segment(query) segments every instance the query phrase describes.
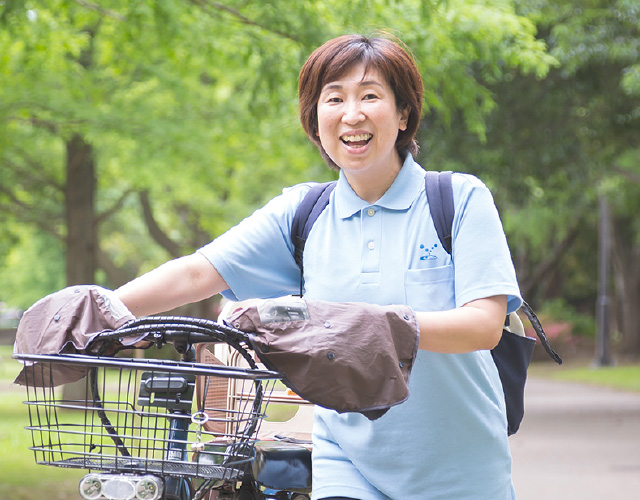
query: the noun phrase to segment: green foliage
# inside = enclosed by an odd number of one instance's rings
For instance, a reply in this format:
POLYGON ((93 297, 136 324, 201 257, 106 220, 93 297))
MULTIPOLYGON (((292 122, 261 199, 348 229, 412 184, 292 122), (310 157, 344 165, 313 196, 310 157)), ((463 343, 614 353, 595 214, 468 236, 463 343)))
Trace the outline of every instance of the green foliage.
MULTIPOLYGON (((93 147, 97 169, 96 212, 100 250, 121 276, 106 266, 102 278, 107 286, 151 268, 172 255, 149 236, 138 193, 146 191, 157 227, 186 254, 210 240, 289 185, 308 180, 324 180, 332 177, 301 130, 297 115, 297 75, 301 64, 313 49, 328 38, 344 33, 386 31, 398 35, 415 55, 425 79, 427 115, 451 130, 462 126, 484 141, 487 115, 495 106, 495 98, 488 85, 510 78, 514 70, 541 79, 555 62, 535 35, 535 24, 516 13, 512 4, 501 0, 478 1, 366 0, 340 1, 230 0, 223 2, 168 0, 163 2, 114 0, 105 2, 47 0, 6 2, 0 5, 0 160, 3 182, 0 192, 0 212, 16 222, 38 228, 27 235, 43 231, 64 242, 65 141, 78 134, 93 147)), ((31 264, 53 278, 46 285, 59 284, 62 266, 47 270, 41 258, 31 264)), ((25 273, 9 259, 0 264, 2 276, 25 273)), ((6 255, 17 240, 8 238, 0 247, 6 255)), ((22 301, 41 292, 37 287, 20 297, 22 301)))
POLYGON ((510 78, 512 70, 518 70, 525 74, 533 74, 542 79, 556 60, 545 53, 545 44, 535 38, 535 27, 528 19, 518 16, 509 2, 484 2, 452 1, 435 3, 426 23, 420 16, 421 9, 419 3, 407 2, 414 8, 404 7, 403 23, 399 23, 398 30, 413 51, 423 71, 425 87, 425 103, 428 108, 447 129, 462 126, 456 122, 457 117, 461 116, 464 129, 485 140, 485 118, 496 105, 487 83, 495 83, 510 78))
POLYGON ((0 267, 0 288, 2 295, 11 306, 25 309, 42 297, 65 286, 63 264, 63 249, 61 243, 45 233, 35 232, 31 226, 20 226, 15 228, 14 236, 17 240, 10 250, 5 254, 0 267))
MULTIPOLYGON (((461 170, 479 175, 491 188, 505 225, 521 284, 528 299, 536 303, 555 298, 565 298, 574 309, 593 314, 596 293, 598 198, 603 192, 609 196, 617 228, 627 234, 621 240, 636 246, 639 236, 637 216, 640 197, 637 137, 640 133, 639 97, 636 91, 638 53, 640 42, 637 2, 592 0, 571 2, 544 0, 535 2, 515 1, 516 13, 526 16, 538 32, 539 42, 548 46, 548 54, 557 60, 543 80, 519 71, 507 71, 502 78, 482 80, 497 105, 485 119, 486 142, 463 126, 444 127, 435 119, 422 135, 422 164, 429 168, 461 170)), ((453 116, 461 121, 465 118, 459 113, 453 116)), ((626 265, 627 275, 634 271, 626 265)))

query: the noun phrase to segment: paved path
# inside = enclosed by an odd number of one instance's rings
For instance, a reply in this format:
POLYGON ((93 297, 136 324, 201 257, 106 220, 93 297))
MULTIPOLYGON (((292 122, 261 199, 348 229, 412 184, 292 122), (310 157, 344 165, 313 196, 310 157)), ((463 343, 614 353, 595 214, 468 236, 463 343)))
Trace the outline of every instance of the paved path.
POLYGON ((519 500, 640 500, 640 394, 617 391, 577 384, 529 378, 525 395, 525 417, 518 433, 510 438, 513 460, 513 480, 519 500))

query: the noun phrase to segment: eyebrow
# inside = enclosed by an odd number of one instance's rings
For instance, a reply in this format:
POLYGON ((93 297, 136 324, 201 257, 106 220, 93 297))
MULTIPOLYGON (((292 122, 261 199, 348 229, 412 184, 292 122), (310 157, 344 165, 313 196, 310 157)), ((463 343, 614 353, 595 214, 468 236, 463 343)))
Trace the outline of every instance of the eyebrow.
MULTIPOLYGON (((379 82, 375 80, 362 80, 357 86, 362 87, 374 85, 383 88, 383 85, 379 82)), ((329 83, 322 88, 322 92, 328 90, 340 89, 343 88, 343 85, 336 83, 329 83)))

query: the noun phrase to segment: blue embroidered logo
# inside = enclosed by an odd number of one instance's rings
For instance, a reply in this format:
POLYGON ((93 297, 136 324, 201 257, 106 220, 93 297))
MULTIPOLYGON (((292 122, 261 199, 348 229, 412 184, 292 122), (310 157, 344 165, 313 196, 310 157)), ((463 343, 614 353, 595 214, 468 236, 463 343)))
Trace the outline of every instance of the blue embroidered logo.
POLYGON ((427 249, 424 245, 420 244, 420 249, 424 250, 427 254, 422 256, 421 255, 420 260, 433 260, 437 259, 437 256, 432 253, 434 249, 439 245, 436 242, 431 248, 427 249))

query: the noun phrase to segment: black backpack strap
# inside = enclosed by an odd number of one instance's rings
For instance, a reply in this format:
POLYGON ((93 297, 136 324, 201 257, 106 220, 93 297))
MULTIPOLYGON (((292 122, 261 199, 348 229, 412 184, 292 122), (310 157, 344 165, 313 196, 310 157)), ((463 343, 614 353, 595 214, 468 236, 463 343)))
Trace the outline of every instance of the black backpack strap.
POLYGON ((291 238, 294 248, 294 258, 301 272, 300 289, 300 296, 302 296, 303 290, 303 256, 306 240, 313 225, 322 211, 325 209, 329 202, 330 195, 336 185, 336 181, 323 183, 314 185, 307 193, 298 207, 293 219, 291 229, 291 238))
POLYGON ((431 215, 440 241, 447 253, 451 254, 452 248, 452 228, 455 209, 453 199, 452 178, 452 172, 448 171, 443 172, 427 171, 425 178, 425 187, 431 215))
POLYGON ((523 300, 521 308, 529 320, 534 329, 535 332, 543 347, 551 359, 561 366, 562 362, 562 359, 557 352, 553 350, 539 320, 533 310, 527 302, 523 300))

